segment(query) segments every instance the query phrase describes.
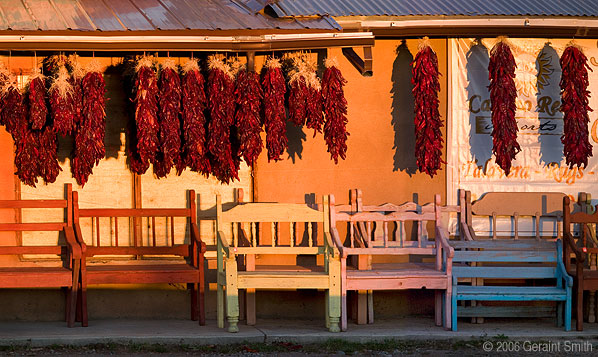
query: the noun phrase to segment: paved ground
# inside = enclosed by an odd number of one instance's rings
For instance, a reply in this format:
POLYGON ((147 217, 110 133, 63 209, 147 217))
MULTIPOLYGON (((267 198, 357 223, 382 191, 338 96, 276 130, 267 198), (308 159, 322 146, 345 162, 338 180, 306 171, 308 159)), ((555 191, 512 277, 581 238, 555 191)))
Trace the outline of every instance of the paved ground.
POLYGON ((368 343, 392 340, 399 341, 476 341, 477 343, 490 340, 498 345, 500 341, 529 341, 533 343, 558 341, 591 341, 598 344, 598 324, 585 324, 585 330, 581 332, 574 331, 566 332, 561 328, 556 327, 550 319, 487 320, 485 324, 471 324, 465 321, 460 321, 458 332, 453 332, 434 326, 433 319, 424 317, 390 320, 379 320, 371 325, 360 325, 350 324, 347 332, 331 333, 324 329, 324 321, 284 320, 258 320, 256 327, 240 324, 240 333, 233 334, 216 327, 215 321, 208 321, 207 326, 200 326, 194 322, 185 320, 92 320, 87 328, 77 327, 68 329, 63 322, 38 322, 4 321, 0 322, 0 346, 24 346, 35 347, 59 345, 125 344, 205 345, 223 345, 261 343, 280 343, 311 344, 324 343, 332 339, 354 343, 368 343))

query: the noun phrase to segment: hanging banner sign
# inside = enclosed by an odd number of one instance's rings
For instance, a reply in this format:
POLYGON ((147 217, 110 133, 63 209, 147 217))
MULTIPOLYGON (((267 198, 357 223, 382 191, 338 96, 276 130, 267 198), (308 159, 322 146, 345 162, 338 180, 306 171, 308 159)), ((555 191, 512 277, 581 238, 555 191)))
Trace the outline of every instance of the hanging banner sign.
POLYGON ((457 189, 471 190, 473 199, 489 191, 563 192, 576 199, 578 192, 588 192, 598 198, 598 102, 598 48, 595 40, 576 40, 588 58, 590 67, 595 71, 589 73, 590 107, 596 111, 590 113, 590 142, 593 146, 594 156, 589 158, 588 166, 584 168, 569 168, 565 163, 561 138, 563 131, 563 115, 560 111, 560 86, 561 71, 559 59, 570 40, 560 39, 509 39, 517 65, 515 81, 518 95, 516 117, 519 130, 517 140, 522 150, 516 155, 508 178, 495 162, 492 152, 492 130, 488 72, 489 52, 497 39, 453 39, 452 43, 451 64, 451 110, 449 114, 448 148, 447 157, 449 173, 448 182, 449 202, 456 203, 457 189))

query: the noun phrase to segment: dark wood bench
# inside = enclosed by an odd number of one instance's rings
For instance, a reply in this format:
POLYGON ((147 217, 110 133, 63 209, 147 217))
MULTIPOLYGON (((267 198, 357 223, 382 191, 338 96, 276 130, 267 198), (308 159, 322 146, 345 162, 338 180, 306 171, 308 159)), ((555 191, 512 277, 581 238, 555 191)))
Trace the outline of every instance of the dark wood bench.
POLYGON ((67 199, 45 200, 0 200, 0 210, 16 210, 18 218, 22 209, 38 209, 41 216, 49 210, 63 210, 65 218, 59 222, 46 222, 24 223, 17 218, 15 222, 0 222, 0 232, 16 232, 15 236, 2 235, 2 242, 0 248, 0 255, 15 255, 19 257, 19 261, 15 265, 0 267, 0 288, 67 288, 66 313, 67 327, 73 327, 75 323, 75 303, 76 303, 81 260, 81 249, 76 241, 73 229, 71 199, 71 185, 66 185, 67 199), (34 231, 59 232, 55 245, 29 245, 23 244, 20 234, 34 231), (52 257, 61 259, 57 266, 49 266, 32 257, 37 257, 42 260, 52 257), (62 236, 64 239, 64 245, 60 245, 62 236))
MULTIPOLYGON (((436 325, 443 325, 442 305, 442 295, 446 293, 445 300, 445 326, 450 329, 451 262, 453 250, 448 241, 448 231, 441 225, 440 196, 435 195, 435 203, 423 207, 411 202, 400 205, 386 204, 375 206, 366 206, 361 204, 361 191, 356 189, 357 200, 351 200, 351 204, 335 206, 332 196, 330 209, 332 238, 341 253, 342 301, 342 312, 341 329, 347 330, 347 291, 368 291, 368 300, 371 300, 371 290, 382 290, 431 289, 436 290, 436 325), (372 263, 371 255, 391 257, 407 257, 409 261, 387 263, 372 263), (338 223, 348 224, 346 239, 341 238, 337 228, 338 223), (430 241, 426 226, 430 222, 434 223, 435 239, 430 241), (359 260, 356 268, 347 264, 347 257, 356 256, 359 260), (417 233, 412 237, 406 226, 417 233), (443 264, 443 253, 448 264, 443 264), (427 263, 426 258, 435 260, 427 263)), ((357 304, 357 316, 365 315, 367 305, 363 302, 357 304)), ((369 324, 373 322, 373 303, 369 301, 367 312, 369 324)))
POLYGON ((579 196, 578 204, 572 205, 569 197, 563 197, 564 227, 564 263, 567 270, 574 278, 574 284, 576 307, 576 328, 579 332, 583 330, 583 297, 584 291, 590 291, 589 295, 590 303, 588 307, 590 317, 595 313, 593 302, 595 291, 598 290, 598 270, 596 270, 595 260, 598 253, 598 245, 596 241, 596 224, 598 224, 598 211, 586 203, 591 200, 587 194, 581 193, 579 196), (579 225, 578 235, 574 235, 573 226, 579 225))
POLYGON ((564 318, 565 331, 569 331, 571 327, 571 288, 574 280, 568 274, 562 261, 562 243, 560 239, 556 241, 527 242, 523 241, 483 241, 457 242, 453 258, 452 316, 452 330, 457 331, 457 316, 473 317, 477 316, 492 317, 504 315, 526 317, 530 309, 537 308, 536 306, 468 306, 457 306, 457 301, 554 301, 558 302, 557 315, 557 322, 560 323, 562 316, 562 303, 565 303, 564 318), (465 284, 459 281, 460 278, 486 278, 486 286, 477 285, 465 284), (526 278, 539 280, 544 283, 540 286, 521 286, 512 283, 526 278), (489 285, 490 280, 500 280, 500 285, 489 285), (472 265, 472 263, 483 263, 483 265, 472 265))
POLYGON ((82 250, 81 277, 81 291, 79 305, 83 327, 88 325, 87 298, 87 286, 93 284, 141 284, 186 283, 191 293, 191 320, 198 320, 201 325, 205 325, 204 296, 204 254, 207 248, 200 238, 197 222, 196 194, 192 189, 189 193, 188 208, 80 208, 78 202, 78 193, 73 191, 73 205, 75 234, 82 250), (128 224, 134 238, 124 242, 119 237, 119 218, 128 224), (80 222, 85 219, 90 219, 93 235, 84 238, 80 222), (157 239, 157 220, 164 219, 167 223, 159 228, 165 235, 157 239), (147 235, 142 240, 141 222, 147 218, 147 235), (182 231, 183 242, 175 240, 175 231, 182 231), (178 217, 186 222, 175 229, 175 221, 178 217), (100 262, 93 262, 92 257, 101 257, 100 262), (109 229, 101 231, 107 224, 109 229))

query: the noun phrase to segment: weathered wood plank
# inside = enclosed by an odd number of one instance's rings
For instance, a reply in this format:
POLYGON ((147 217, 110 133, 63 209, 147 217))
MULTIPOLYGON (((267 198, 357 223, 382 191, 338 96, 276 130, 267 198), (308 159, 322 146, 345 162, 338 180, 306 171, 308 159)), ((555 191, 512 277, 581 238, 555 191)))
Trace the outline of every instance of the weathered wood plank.
POLYGON ((520 267, 522 266, 514 267, 494 267, 472 266, 453 266, 453 276, 462 277, 493 278, 513 279, 536 278, 555 278, 557 275, 555 267, 520 267))
POLYGON ((521 263, 542 262, 557 262, 557 256, 556 251, 512 251, 502 250, 500 251, 455 251, 453 259, 454 262, 517 262, 521 263))
POLYGON ((483 306, 479 305, 477 306, 472 306, 460 307, 457 314, 460 317, 480 317, 478 316, 487 317, 553 317, 556 313, 556 306, 483 306))

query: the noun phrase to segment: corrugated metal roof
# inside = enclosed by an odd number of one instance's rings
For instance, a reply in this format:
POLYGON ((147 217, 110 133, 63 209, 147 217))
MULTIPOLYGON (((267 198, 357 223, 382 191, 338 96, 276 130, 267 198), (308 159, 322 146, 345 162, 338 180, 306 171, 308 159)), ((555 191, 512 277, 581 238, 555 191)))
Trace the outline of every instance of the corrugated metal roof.
POLYGON ((598 16, 598 0, 501 0, 497 1, 489 0, 346 0, 338 1, 316 0, 278 0, 269 5, 279 17, 294 16, 328 15, 337 17, 348 16, 435 16, 441 15, 450 16, 598 16))
POLYGON ((240 30, 244 29, 261 30, 275 29, 302 30, 308 29, 329 30, 339 30, 340 26, 332 19, 327 16, 322 16, 298 19, 292 18, 282 19, 269 17, 260 12, 266 4, 266 0, 0 0, 0 30, 27 30, 124 31, 181 30, 240 30))

